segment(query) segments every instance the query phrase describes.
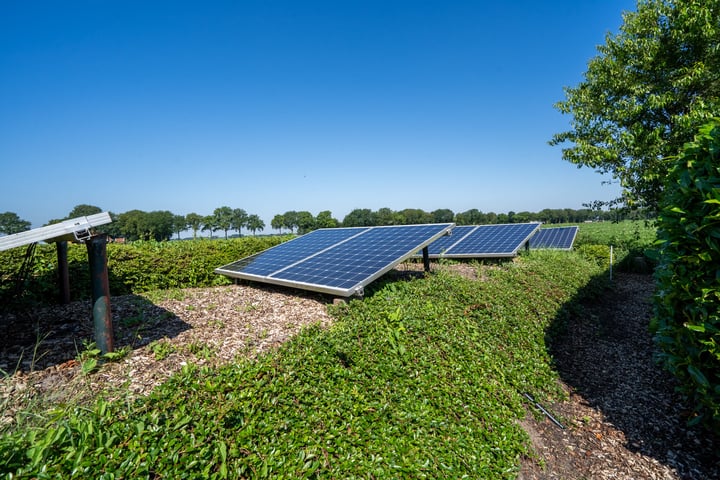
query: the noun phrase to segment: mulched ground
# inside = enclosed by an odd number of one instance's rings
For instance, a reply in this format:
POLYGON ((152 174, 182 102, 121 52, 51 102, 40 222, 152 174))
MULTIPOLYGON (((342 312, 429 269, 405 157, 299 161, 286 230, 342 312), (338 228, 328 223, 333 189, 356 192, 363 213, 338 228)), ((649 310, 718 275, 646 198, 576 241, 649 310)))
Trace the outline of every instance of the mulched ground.
POLYGON ((553 353, 563 385, 569 395, 570 400, 545 407, 566 426, 562 430, 546 418, 527 418, 523 425, 531 436, 538 458, 524 462, 520 479, 689 479, 696 480, 720 478, 720 440, 706 431, 685 426, 690 410, 674 390, 675 384, 672 378, 658 367, 653 358, 654 346, 647 326, 652 314, 653 279, 650 275, 618 274, 602 297, 585 304, 571 315, 566 330, 553 343, 553 353))

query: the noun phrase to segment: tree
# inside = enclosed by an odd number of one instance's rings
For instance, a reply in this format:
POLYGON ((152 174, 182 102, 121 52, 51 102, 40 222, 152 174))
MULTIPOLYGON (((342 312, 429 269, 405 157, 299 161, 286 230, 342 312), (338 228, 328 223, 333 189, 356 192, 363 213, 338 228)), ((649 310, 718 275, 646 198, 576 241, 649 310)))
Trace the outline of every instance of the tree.
POLYGON ((261 231, 265 229, 265 224, 259 216, 255 214, 252 214, 247 217, 246 224, 247 228, 255 235, 256 231, 260 230, 261 231))
POLYGON ((179 215, 173 215, 173 230, 177 235, 178 241, 180 238, 180 233, 185 230, 188 226, 188 224, 185 216, 179 215))
POLYGON ((282 231, 283 226, 285 226, 285 218, 284 216, 280 214, 276 214, 271 221, 271 226, 273 229, 277 229, 280 234, 282 231))
POLYGON ((456 223, 460 225, 477 225, 487 223, 487 219, 485 215, 477 209, 472 209, 456 214, 455 219, 456 223))
POLYGON ((203 217, 201 231, 210 231, 210 238, 213 239, 213 232, 219 229, 219 227, 217 223, 217 219, 215 215, 210 215, 203 217))
POLYGON ((453 222, 454 214, 452 210, 446 209, 438 209, 431 212, 432 218, 433 223, 448 223, 453 222))
POLYGON ((249 219, 247 212, 243 209, 237 208, 239 209, 233 209, 232 212, 231 228, 235 229, 240 237, 241 231, 242 227, 248 227, 249 219))
POLYGON ((404 224, 423 224, 432 223, 433 219, 431 214, 428 213, 421 209, 405 209, 399 212, 405 218, 404 224))
POLYGON ((225 206, 214 209, 213 215, 215 218, 215 226, 216 228, 224 231, 226 240, 228 237, 228 230, 234 227, 234 214, 232 208, 225 206))
POLYGON ((349 213, 345 216, 342 222, 343 227, 371 226, 375 225, 375 217, 373 213, 370 209, 354 209, 349 213))
POLYGON ((174 231, 174 217, 176 216, 169 211, 152 211, 147 214, 145 226, 146 229, 144 238, 148 240, 163 241, 170 240, 174 231))
POLYGON ((138 210, 131 210, 118 215, 117 220, 116 220, 119 233, 126 238, 131 241, 142 239, 142 235, 144 230, 145 217, 145 212, 138 210))
POLYGON ((315 224, 316 224, 314 216, 310 212, 306 211, 297 212, 297 225, 299 234, 304 234, 309 232, 315 229, 315 224))
POLYGON ((87 216, 94 215, 102 212, 103 210, 99 207, 85 204, 81 204, 74 207, 68 215, 66 219, 69 219, 87 216))
POLYGON ((103 230, 104 230, 106 234, 113 238, 118 238, 124 236, 120 227, 118 220, 119 216, 112 212, 108 212, 111 218, 112 222, 103 226, 103 230))
POLYGON ((560 112, 572 115, 571 130, 553 135, 550 145, 564 145, 562 155, 564 159, 579 166, 586 166, 611 175, 621 183, 627 205, 646 207, 652 212, 657 212, 669 158, 678 154, 684 144, 692 140, 697 128, 720 110, 720 49, 717 42, 720 37, 720 2, 696 0, 639 0, 637 12, 625 13, 620 31, 617 35, 608 34, 605 44, 598 47, 599 55, 590 60, 583 82, 573 88, 565 88, 566 99, 554 105, 560 112))
POLYGON ((197 231, 202 227, 203 223, 203 216, 196 213, 190 213, 186 215, 185 220, 187 227, 191 228, 193 232, 193 239, 197 238, 197 231))
POLYGON ((13 234, 28 230, 30 229, 31 224, 29 221, 23 220, 14 212, 5 212, 0 214, 0 233, 8 234, 13 234))
POLYGON ((284 220, 284 224, 283 226, 289 229, 292 234, 297 226, 298 228, 298 213, 295 211, 287 211, 282 215, 284 220))
POLYGON ((333 228, 338 227, 339 223, 338 220, 332 217, 332 212, 328 210, 319 212, 315 220, 316 228, 333 228))
POLYGON ((404 219, 401 214, 398 213, 389 208, 385 207, 377 210, 374 215, 376 225, 384 226, 391 225, 399 225, 404 223, 404 219))
POLYGON ((168 211, 160 211, 146 212, 139 210, 132 210, 119 215, 117 219, 118 226, 117 231, 129 240, 147 240, 164 241, 169 240, 174 232, 174 215, 168 211))

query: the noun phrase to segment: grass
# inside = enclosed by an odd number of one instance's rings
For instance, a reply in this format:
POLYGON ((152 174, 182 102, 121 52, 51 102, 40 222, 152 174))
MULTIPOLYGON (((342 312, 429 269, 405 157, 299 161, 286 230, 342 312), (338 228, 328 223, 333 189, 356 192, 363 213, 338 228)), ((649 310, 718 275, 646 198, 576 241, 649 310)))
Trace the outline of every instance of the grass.
POLYGON ((243 361, 218 369, 188 366, 144 399, 131 403, 98 401, 93 405, 68 405, 49 412, 37 412, 44 421, 0 435, 0 464, 17 478, 515 478, 520 458, 528 454, 528 438, 516 421, 525 416, 524 395, 526 391, 540 401, 561 395, 546 344, 546 335, 562 323, 567 308, 592 288, 601 268, 575 253, 531 252, 515 262, 477 267, 483 280, 472 280, 444 271, 413 281, 380 283, 366 299, 335 307, 336 323, 329 329, 309 328, 277 350, 252 361, 243 361))

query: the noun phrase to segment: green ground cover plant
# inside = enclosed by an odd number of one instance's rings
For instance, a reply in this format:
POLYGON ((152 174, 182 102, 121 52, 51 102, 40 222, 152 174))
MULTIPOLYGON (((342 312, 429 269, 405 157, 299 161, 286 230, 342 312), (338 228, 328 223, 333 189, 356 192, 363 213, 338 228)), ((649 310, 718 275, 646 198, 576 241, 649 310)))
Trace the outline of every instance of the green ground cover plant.
POLYGON ((546 345, 547 332, 561 324, 568 307, 602 283, 601 268, 577 254, 564 252, 532 252, 513 262, 476 266, 479 279, 470 279, 445 270, 411 281, 379 281, 364 299, 333 307, 336 321, 330 329, 308 328, 278 349, 253 361, 244 360, 216 370, 189 365, 146 398, 131 402, 98 400, 93 406, 64 406, 50 412, 36 412, 44 420, 35 427, 5 432, 0 438, 0 464, 11 478, 346 478, 515 478, 520 457, 528 454, 529 440, 516 421, 526 415, 522 397, 526 391, 539 400, 562 396, 546 345))

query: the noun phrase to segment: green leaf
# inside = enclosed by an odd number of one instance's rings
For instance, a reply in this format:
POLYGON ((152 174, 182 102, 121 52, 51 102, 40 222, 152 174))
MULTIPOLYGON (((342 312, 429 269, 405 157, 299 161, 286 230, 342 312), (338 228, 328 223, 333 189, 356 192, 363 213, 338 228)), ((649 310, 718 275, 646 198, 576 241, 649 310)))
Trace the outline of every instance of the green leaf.
POLYGON ((688 365, 687 370, 696 383, 697 383, 707 388, 711 385, 706 377, 698 368, 693 365, 688 365))

